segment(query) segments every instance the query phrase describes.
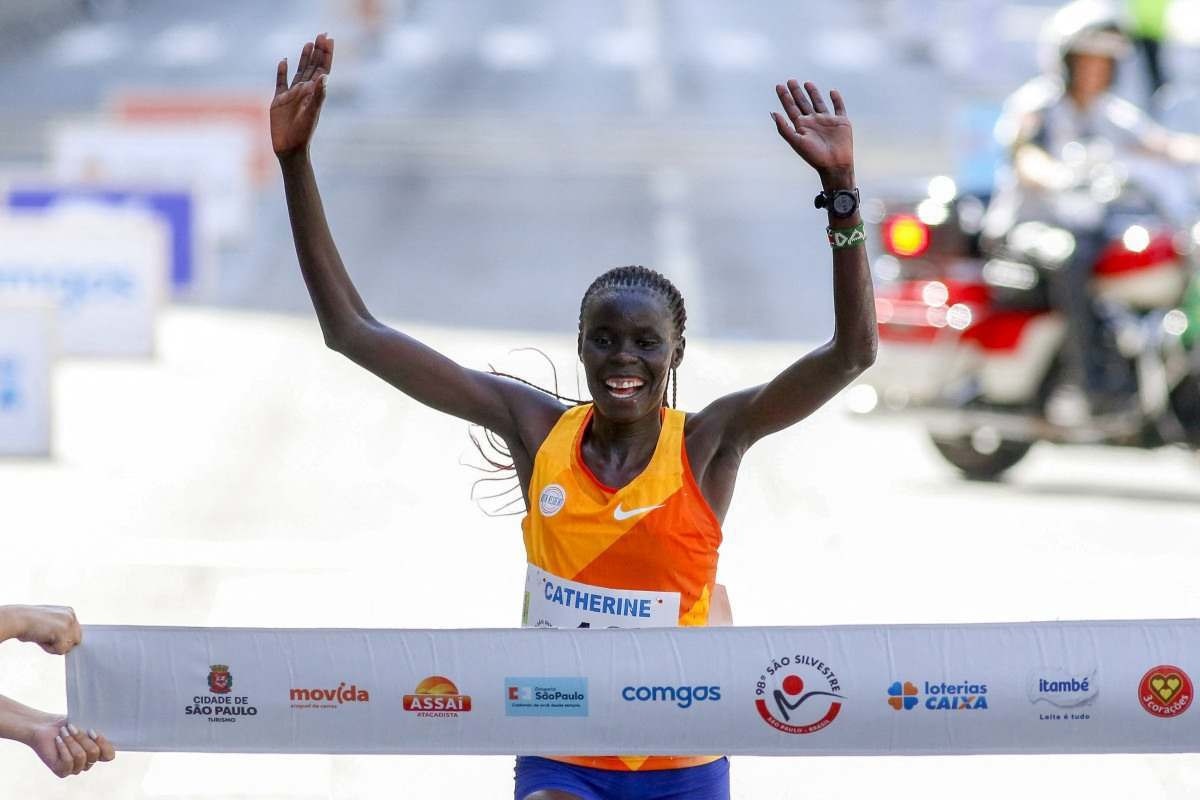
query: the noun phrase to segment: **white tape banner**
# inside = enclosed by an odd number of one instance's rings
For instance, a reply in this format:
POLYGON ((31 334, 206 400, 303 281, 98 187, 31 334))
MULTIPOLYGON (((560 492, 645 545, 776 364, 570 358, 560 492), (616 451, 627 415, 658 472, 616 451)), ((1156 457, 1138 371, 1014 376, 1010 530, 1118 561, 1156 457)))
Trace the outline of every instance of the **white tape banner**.
POLYGON ((506 630, 225 629, 86 626, 83 644, 67 657, 69 714, 78 724, 101 728, 124 750, 210 752, 477 754, 664 754, 825 755, 1165 752, 1200 752, 1200 709, 1193 709, 1193 676, 1200 676, 1200 620, 807 628, 706 628, 619 630, 506 630))

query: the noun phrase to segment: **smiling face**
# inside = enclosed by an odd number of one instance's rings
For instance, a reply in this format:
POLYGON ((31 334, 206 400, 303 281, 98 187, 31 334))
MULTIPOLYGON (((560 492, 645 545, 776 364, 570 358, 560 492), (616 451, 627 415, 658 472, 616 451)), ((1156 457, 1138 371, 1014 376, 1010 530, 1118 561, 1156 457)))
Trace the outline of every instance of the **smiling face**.
POLYGON ((596 413, 615 422, 631 422, 657 411, 662 405, 670 369, 682 360, 684 341, 676 332, 672 315, 664 299, 655 291, 643 288, 615 288, 601 291, 587 302, 581 320, 579 351, 596 413))

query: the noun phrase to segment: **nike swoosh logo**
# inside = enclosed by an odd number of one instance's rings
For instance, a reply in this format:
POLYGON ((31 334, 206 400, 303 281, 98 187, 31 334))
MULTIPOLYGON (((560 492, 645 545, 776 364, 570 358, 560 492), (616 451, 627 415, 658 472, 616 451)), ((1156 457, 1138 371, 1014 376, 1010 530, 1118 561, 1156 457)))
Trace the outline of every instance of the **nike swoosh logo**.
POLYGON ((661 507, 666 504, 661 504, 625 510, 622 507, 620 502, 613 513, 614 519, 618 521, 623 521, 633 517, 661 507))

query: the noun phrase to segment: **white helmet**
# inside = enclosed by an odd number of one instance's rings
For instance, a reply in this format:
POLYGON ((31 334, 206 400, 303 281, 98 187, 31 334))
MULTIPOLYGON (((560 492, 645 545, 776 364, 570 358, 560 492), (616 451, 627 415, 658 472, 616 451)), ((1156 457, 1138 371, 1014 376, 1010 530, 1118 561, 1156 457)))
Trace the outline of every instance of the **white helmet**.
POLYGON ((1130 52, 1130 43, 1124 31, 1121 14, 1109 0, 1076 0, 1057 11, 1045 25, 1041 35, 1041 59, 1046 72, 1061 72, 1064 68, 1067 57, 1073 54, 1091 54, 1104 56, 1120 61, 1130 52))

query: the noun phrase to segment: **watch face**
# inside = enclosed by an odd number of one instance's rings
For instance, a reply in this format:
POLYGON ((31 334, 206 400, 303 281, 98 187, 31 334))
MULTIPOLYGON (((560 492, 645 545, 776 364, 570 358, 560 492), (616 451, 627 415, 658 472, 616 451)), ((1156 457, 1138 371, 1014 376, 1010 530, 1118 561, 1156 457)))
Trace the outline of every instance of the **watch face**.
POLYGON ((852 214, 857 204, 855 197, 849 193, 839 193, 833 198, 832 209, 835 214, 844 215, 852 214))

